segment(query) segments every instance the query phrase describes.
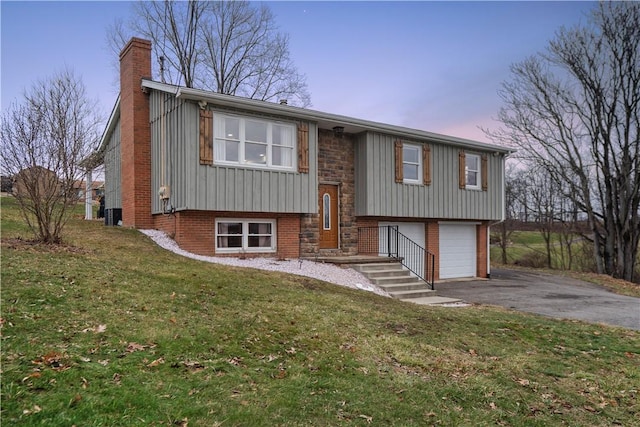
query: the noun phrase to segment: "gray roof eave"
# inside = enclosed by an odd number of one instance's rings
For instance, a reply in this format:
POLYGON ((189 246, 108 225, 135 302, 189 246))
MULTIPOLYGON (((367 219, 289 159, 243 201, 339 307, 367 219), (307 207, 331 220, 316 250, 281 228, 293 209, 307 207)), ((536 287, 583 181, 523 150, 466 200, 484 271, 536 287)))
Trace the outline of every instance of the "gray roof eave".
POLYGON ((105 129, 100 139, 100 143, 95 151, 91 153, 88 159, 91 158, 94 164, 100 164, 104 162, 104 153, 108 142, 114 130, 120 116, 120 96, 118 95, 115 103, 106 125, 105 129))
POLYGON ((171 85, 150 80, 142 79, 142 89, 152 89, 174 94, 176 98, 197 101, 203 101, 226 107, 240 108, 255 112, 270 114, 276 113, 296 119, 316 122, 322 128, 331 129, 335 126, 343 126, 346 133, 357 133, 368 131, 390 134, 403 138, 410 138, 423 140, 485 151, 492 151, 508 155, 516 151, 514 149, 502 146, 414 129, 371 121, 283 104, 222 94, 203 90, 171 85))

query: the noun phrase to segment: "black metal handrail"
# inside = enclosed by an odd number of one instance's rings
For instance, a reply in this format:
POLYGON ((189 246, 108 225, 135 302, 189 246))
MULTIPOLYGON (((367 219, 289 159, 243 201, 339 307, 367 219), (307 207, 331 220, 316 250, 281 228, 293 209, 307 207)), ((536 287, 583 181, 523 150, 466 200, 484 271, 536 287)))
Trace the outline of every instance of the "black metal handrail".
POLYGON ((363 254, 372 254, 385 255, 388 257, 395 258, 406 268, 430 286, 433 291, 434 287, 435 255, 427 250, 405 235, 398 231, 398 226, 378 226, 376 227, 358 227, 358 253, 363 254))

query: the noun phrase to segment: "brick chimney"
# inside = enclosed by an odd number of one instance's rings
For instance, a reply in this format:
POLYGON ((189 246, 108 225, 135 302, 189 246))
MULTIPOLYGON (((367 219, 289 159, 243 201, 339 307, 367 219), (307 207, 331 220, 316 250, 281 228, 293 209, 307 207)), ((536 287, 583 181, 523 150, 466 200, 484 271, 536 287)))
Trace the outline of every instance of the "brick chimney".
POLYGON ((139 228, 152 228, 153 220, 151 213, 151 138, 149 114, 149 99, 147 94, 143 93, 141 86, 141 78, 151 78, 151 42, 137 38, 132 38, 125 47, 120 54, 120 119, 121 141, 121 176, 122 216, 123 226, 139 228))

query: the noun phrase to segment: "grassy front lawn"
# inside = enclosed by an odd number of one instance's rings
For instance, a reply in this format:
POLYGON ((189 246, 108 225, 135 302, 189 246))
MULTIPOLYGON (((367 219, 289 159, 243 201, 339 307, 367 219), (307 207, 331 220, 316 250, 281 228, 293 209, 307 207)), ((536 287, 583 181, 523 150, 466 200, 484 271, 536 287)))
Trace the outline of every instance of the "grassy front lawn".
POLYGON ((419 306, 296 276, 214 265, 183 258, 156 247, 148 238, 133 230, 103 227, 100 223, 73 219, 68 228, 68 247, 42 247, 17 238, 28 237, 10 198, 2 198, 2 410, 3 425, 95 426, 114 425, 253 426, 422 425, 634 425, 640 412, 640 333, 631 330, 550 319, 488 307, 451 308, 419 306))

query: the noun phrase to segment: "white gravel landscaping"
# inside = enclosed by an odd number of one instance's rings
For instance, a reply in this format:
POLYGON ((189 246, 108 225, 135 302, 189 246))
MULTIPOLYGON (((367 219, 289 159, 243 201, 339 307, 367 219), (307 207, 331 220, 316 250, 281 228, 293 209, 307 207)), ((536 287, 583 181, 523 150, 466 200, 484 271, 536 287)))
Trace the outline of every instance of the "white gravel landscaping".
POLYGON ((148 236, 157 244, 163 248, 182 256, 202 261, 232 266, 252 268, 264 270, 275 271, 309 277, 351 288, 372 292, 379 295, 390 297, 388 293, 370 282, 366 277, 350 268, 343 268, 333 264, 315 262, 304 260, 288 260, 282 261, 271 258, 253 258, 241 259, 233 257, 215 257, 193 254, 182 249, 164 232, 157 230, 139 230, 144 234, 148 236))

